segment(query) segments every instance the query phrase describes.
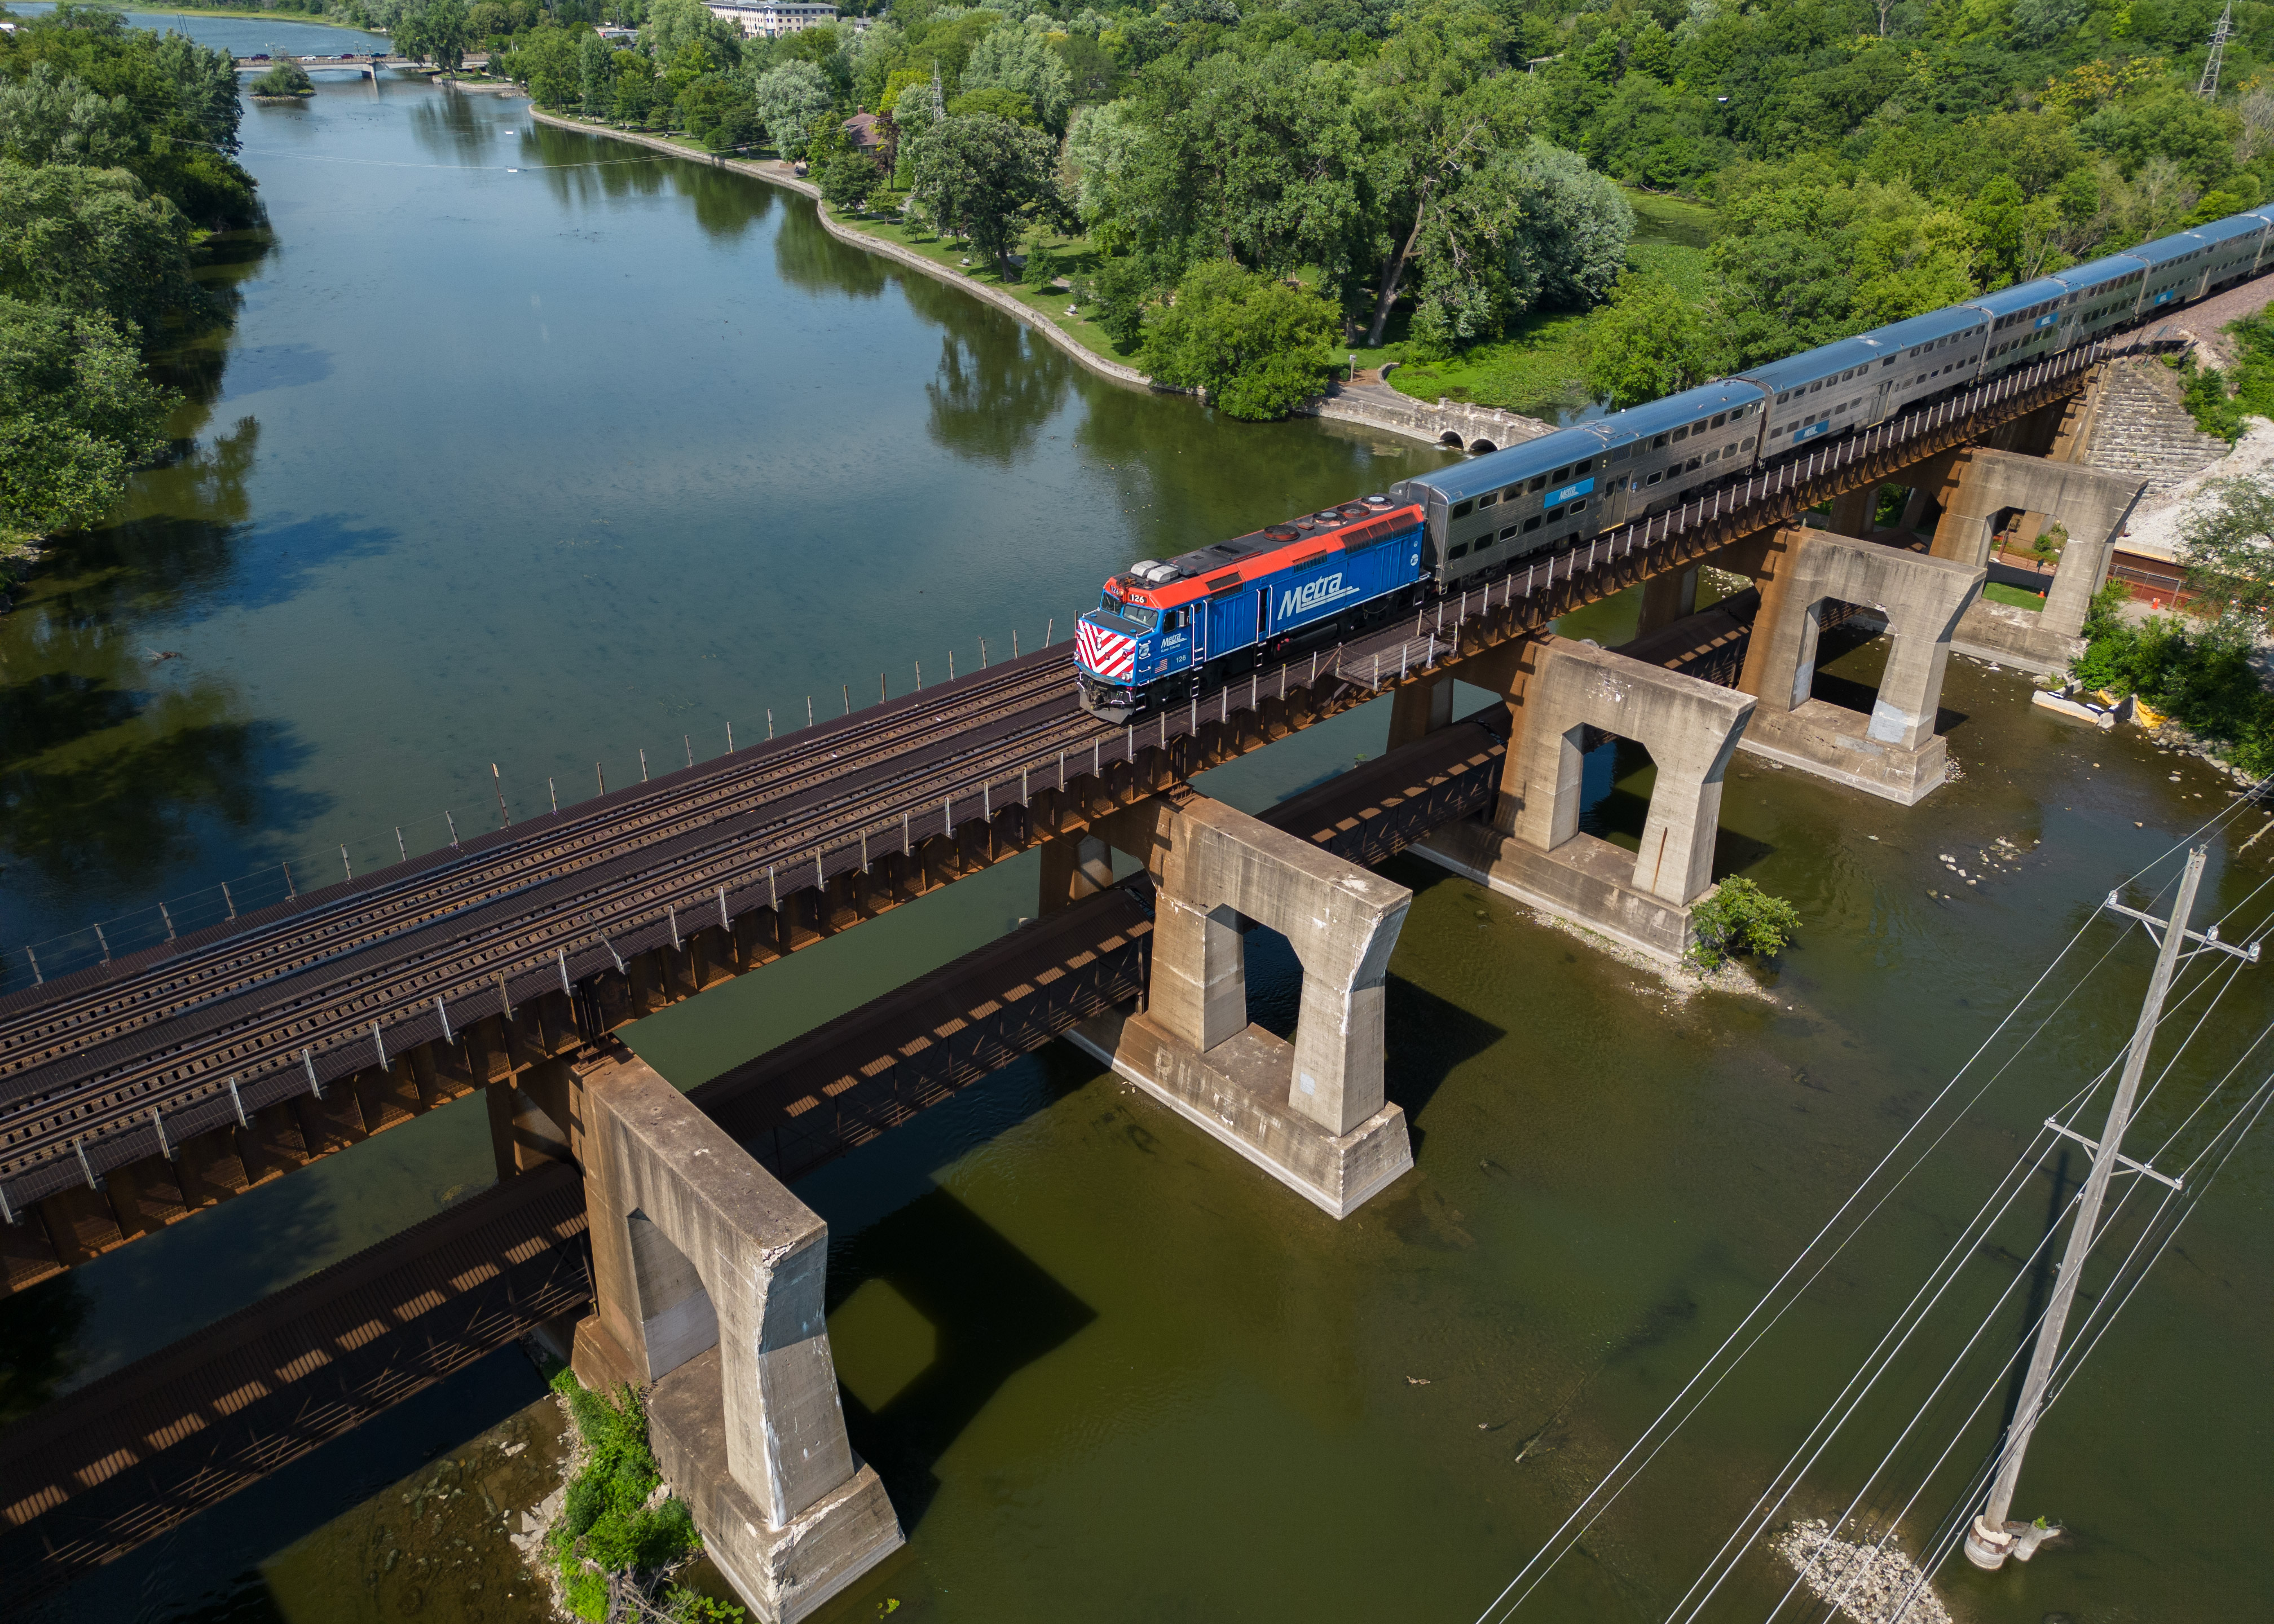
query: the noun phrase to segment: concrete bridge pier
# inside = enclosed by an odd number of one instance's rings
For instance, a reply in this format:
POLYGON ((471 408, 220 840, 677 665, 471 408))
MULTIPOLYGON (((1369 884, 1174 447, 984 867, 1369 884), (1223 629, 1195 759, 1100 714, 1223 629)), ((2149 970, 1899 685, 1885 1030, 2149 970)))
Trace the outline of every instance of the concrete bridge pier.
POLYGON ((2112 553, 2144 488, 2144 481, 2076 463, 1977 447, 1956 452, 1943 464, 1937 498, 1942 509, 1931 545, 1933 556, 1969 566, 1988 566, 1999 519, 2016 515, 2026 529, 2033 520, 2038 530, 2057 523, 2068 535, 2040 611, 1978 602, 1968 610, 1953 642, 1962 653, 2045 673, 2063 671, 2081 648, 2081 635, 2091 598, 2105 583, 2112 553))
POLYGON ((645 1392, 651 1443, 665 1478, 690 1507, 711 1558, 761 1618, 779 1624, 805 1617, 904 1543, 893 1510, 876 1471, 853 1455, 845 1430, 824 1312, 827 1227, 702 1111, 642 1062, 630 1057, 591 1074, 582 1087, 576 1150, 584 1170, 596 1311, 576 1328, 572 1366, 587 1387, 611 1391, 627 1383, 645 1392))
POLYGON ((1384 979, 1388 962, 1412 897, 1404 888, 1223 804, 1194 796, 1178 804, 1156 797, 1108 820, 1102 832, 1146 863, 1157 886, 1148 991, 1142 1013, 1109 1012, 1073 1029, 1070 1041, 1337 1218, 1343 1218, 1413 1165, 1403 1109, 1385 1099, 1384 979), (1305 972, 1293 1043, 1248 1022, 1243 932, 1255 923, 1285 935, 1305 972))
POLYGON ((1689 907, 1709 889, 1724 773, 1755 707, 1753 697, 1581 643, 1542 637, 1503 645, 1464 665, 1465 680, 1497 688, 1510 698, 1511 729, 1495 822, 1449 824, 1414 845, 1413 851, 1476 882, 1664 961, 1678 960, 1690 946, 1689 907), (1658 772, 1638 853, 1578 830, 1586 731, 1589 726, 1633 741, 1648 749, 1658 772))
POLYGON ((1909 806, 1945 781, 1946 745, 1933 730, 1953 635, 1984 578, 1984 568, 1819 531, 1787 529, 1772 539, 1761 566, 1762 598, 1739 687, 1760 701, 1741 744, 1745 750, 1909 806), (1828 608, 1843 603, 1868 606, 1882 616, 1893 644, 1871 716, 1811 697, 1818 637, 1828 608))

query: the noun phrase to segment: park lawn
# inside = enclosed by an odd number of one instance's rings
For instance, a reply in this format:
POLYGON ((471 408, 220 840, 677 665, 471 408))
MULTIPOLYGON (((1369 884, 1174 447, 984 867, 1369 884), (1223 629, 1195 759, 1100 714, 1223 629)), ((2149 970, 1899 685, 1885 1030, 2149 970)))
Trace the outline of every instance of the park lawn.
POLYGON ((1991 582, 1982 587, 1982 597, 1985 600, 2041 613, 2045 605, 2045 599, 2037 593, 2022 588, 2001 583, 1991 582))
MULTIPOLYGON (((1359 367, 1379 366, 1384 360, 1401 362, 1388 379, 1392 387, 1412 397, 1433 402, 1442 397, 1536 416, 1555 417, 1591 404, 1584 382, 1592 312, 1535 312, 1522 319, 1509 336, 1432 364, 1407 360, 1402 310, 1390 322, 1389 342, 1358 352, 1359 367)), ((1710 266, 1705 245, 1715 216, 1712 208, 1671 198, 1630 191, 1627 195, 1637 214, 1637 231, 1627 253, 1629 268, 1665 276, 1687 300, 1702 301, 1710 291, 1710 266)))
MULTIPOLYGON (((864 234, 891 241, 973 280, 1005 291, 1096 355, 1130 366, 1137 364, 1134 352, 1121 350, 1102 327, 1084 315, 1066 316, 1065 312, 1073 300, 1069 293, 1028 287, 1019 282, 1005 282, 991 266, 963 263, 973 257, 963 247, 947 244, 930 229, 907 224, 897 216, 839 214, 838 222, 864 234)), ((1094 271, 1098 254, 1085 237, 1044 237, 1043 245, 1063 275, 1079 278, 1094 271)))

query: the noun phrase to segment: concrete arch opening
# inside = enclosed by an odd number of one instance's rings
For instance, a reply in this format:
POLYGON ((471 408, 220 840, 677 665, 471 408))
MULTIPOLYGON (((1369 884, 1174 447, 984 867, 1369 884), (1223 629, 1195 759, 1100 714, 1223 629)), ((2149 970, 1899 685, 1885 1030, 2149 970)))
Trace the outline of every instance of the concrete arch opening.
POLYGON ((1984 578, 1984 568, 1811 530, 1785 530, 1772 538, 1766 557, 1762 600, 1738 686, 1761 702, 1743 743, 1746 749, 1910 806, 1945 780, 1946 746, 1935 730, 1952 637, 1984 578), (1857 659, 1841 658, 1864 652, 1856 633, 1867 633, 1884 652, 1857 659), (1843 666, 1818 691, 1819 666, 1828 661, 1843 666))
POLYGON ((1456 449, 1462 449, 1465 443, 1461 435, 1452 431, 1446 431, 1439 437, 1439 443, 1449 448, 1456 449))
POLYGON ((1479 455, 1497 451, 1500 447, 1490 439, 1480 437, 1471 442, 1468 447, 1470 453, 1479 455))
POLYGON ((1643 742, 1583 723, 1577 743, 1582 760, 1577 831, 1638 855, 1659 776, 1656 760, 1643 742))

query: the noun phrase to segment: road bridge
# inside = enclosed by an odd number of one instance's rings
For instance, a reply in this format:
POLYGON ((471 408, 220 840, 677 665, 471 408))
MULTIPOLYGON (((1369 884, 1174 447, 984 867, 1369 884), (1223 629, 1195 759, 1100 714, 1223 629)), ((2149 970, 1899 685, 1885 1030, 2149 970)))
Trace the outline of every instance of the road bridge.
MULTIPOLYGON (((1447 718, 1451 673, 1479 676, 1521 713, 1527 659, 1550 620, 1582 605, 1716 556, 1768 555, 1781 526, 1940 457, 1955 468, 1993 435, 2052 437, 2067 402, 2083 388, 2098 351, 2072 353, 1952 396, 1470 589, 1333 649, 1315 651, 1126 728, 1104 726, 1075 706, 1065 643, 602 797, 0 998, 0 1259, 11 1291, 469 1093, 486 1094, 504 1165, 512 1160, 518 1086, 624 1023, 730 975, 744 974, 1033 846, 1058 863, 1118 816, 1209 768, 1395 689, 1408 738, 1447 718)), ((1686 918, 1687 897, 1660 899, 1686 918)))
MULTIPOLYGON (((293 63, 312 74, 323 71, 350 71, 377 83, 380 69, 401 69, 432 72, 440 71, 433 64, 399 55, 377 53, 363 54, 345 53, 335 55, 288 56, 259 55, 235 59, 235 71, 240 75, 258 75, 282 63, 293 63)), ((486 55, 478 54, 463 58, 464 68, 486 68, 489 60, 486 55)))

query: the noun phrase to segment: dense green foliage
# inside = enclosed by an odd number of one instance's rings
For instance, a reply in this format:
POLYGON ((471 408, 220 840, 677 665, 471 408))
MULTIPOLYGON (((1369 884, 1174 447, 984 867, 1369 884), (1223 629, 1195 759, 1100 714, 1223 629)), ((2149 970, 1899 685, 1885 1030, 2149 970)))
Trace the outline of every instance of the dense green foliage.
POLYGON ((1800 929, 1801 920, 1792 905, 1763 891, 1755 882, 1735 876, 1723 879, 1708 897, 1693 906, 1690 917, 1695 939, 1690 956, 1699 966, 1711 971, 1738 953, 1765 958, 1779 952, 1800 929))
MULTIPOLYGON (((572 1615, 596 1622, 608 1618, 610 1575, 624 1575, 645 1593, 658 1575, 698 1549, 701 1543, 687 1506, 674 1496, 651 1505, 661 1477, 648 1441, 646 1417, 636 1397, 629 1388, 614 1399, 585 1388, 568 1369, 554 1376, 553 1387, 566 1399, 584 1453, 578 1469, 567 1485, 561 1514, 546 1538, 561 1578, 563 1598, 572 1615)), ((700 1598, 676 1592, 663 1604, 666 1613, 691 1618, 741 1618, 739 1608, 705 1611, 700 1598)))
POLYGON ((144 355, 161 342, 221 319, 222 306, 193 274, 202 233, 255 219, 252 179, 232 161, 241 109, 230 58, 177 36, 129 29, 117 13, 65 5, 0 36, 0 585, 37 538, 94 523, 117 503, 132 468, 159 453, 173 397, 145 378, 144 355))
POLYGON ((297 62, 279 61, 259 75, 249 87, 251 94, 259 97, 306 97, 313 94, 312 79, 297 62))
POLYGON ((2256 778, 2274 771, 2274 695, 2267 694, 2252 663, 2252 641, 2248 626, 2229 617, 2202 620, 2152 615, 2138 625, 2122 619, 2118 611, 2130 599, 2127 587, 2114 583, 2096 598, 2085 626, 2086 649, 2071 668, 2072 677, 2086 688, 2137 696, 2215 747, 2239 769, 2256 778))
POLYGON ((2195 350, 2187 350, 2176 363, 2184 378, 2184 401, 2202 431, 2233 442, 2239 439, 2249 416, 2274 418, 2274 320, 2263 312, 2232 323, 2225 330, 2233 342, 2238 359, 2230 375, 2218 368, 2199 366, 2195 350))
POLYGON ((1212 403, 1231 417, 1253 421, 1284 417, 1295 405, 1321 393, 1334 364, 1327 348, 1336 334, 1335 311, 1324 300, 1275 279, 1244 270, 1226 259, 1201 259, 1185 274, 1172 302, 1146 319, 1141 363, 1156 380, 1175 386, 1204 389, 1212 403))
MULTIPOLYGON (((734 147, 759 139, 797 158, 821 114, 878 113, 889 132, 870 188, 840 164, 833 195, 907 194, 914 222, 996 256, 1002 241, 1065 208, 1081 223, 1094 317, 1126 354, 1187 273, 1206 259, 1300 283, 1335 309, 1345 347, 1393 350, 1411 379, 1500 346, 1533 342, 1628 284, 1583 344, 1561 333, 1597 395, 1624 402, 1937 307, 2274 196, 2274 87, 2260 81, 2274 44, 2274 4, 2240 6, 2218 99, 2193 94, 2219 0, 1600 0, 1577 10, 1547 0, 1186 0, 1117 4, 1066 0, 901 0, 865 32, 840 25, 772 41, 742 38, 694 0, 484 0, 466 12, 468 39, 510 47, 511 69, 541 104, 734 147), (1623 186, 1680 192, 1713 204, 1718 224, 1698 290, 1654 284, 1671 267, 1638 245, 1623 186), (983 244, 963 229, 970 177, 992 170, 1007 200, 983 244), (636 26, 636 49, 599 42, 591 20, 636 26), (1036 164, 1031 132, 1055 144, 1036 164)), ((410 19, 464 0, 375 0, 410 19)))

